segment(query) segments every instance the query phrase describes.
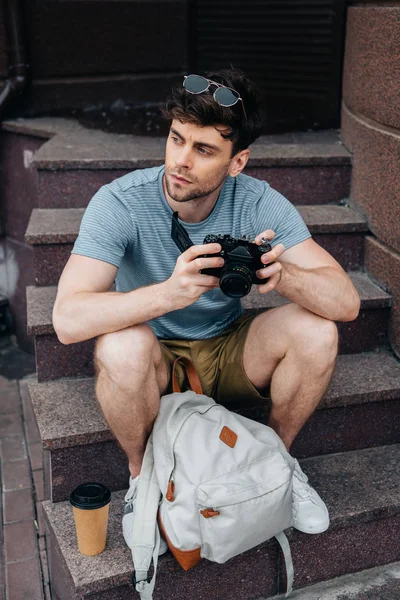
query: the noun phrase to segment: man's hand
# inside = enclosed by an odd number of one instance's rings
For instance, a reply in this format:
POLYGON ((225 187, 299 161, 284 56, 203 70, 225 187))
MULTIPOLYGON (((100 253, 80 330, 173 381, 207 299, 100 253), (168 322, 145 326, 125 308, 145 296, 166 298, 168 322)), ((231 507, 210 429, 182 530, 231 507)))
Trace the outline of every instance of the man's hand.
POLYGON ((165 289, 172 304, 171 310, 176 310, 184 308, 192 304, 204 293, 219 286, 219 278, 212 276, 199 273, 201 269, 222 267, 225 261, 220 257, 212 257, 204 258, 204 255, 214 254, 220 252, 221 248, 220 244, 210 243, 212 244, 195 245, 191 247, 178 257, 175 268, 171 276, 165 283, 165 289))
MULTIPOLYGON (((285 252, 285 248, 283 244, 278 244, 270 251, 261 256, 261 262, 269 266, 257 271, 257 278, 262 279, 269 278, 267 283, 257 286, 260 293, 264 294, 273 290, 278 284, 281 278, 282 270, 282 264, 279 262, 274 262, 285 252)), ((262 238, 266 238, 271 242, 275 236, 275 232, 272 230, 267 230, 255 237, 255 243, 260 245, 262 242, 262 238)))
MULTIPOLYGON (((257 271, 257 275, 260 279, 271 276, 270 280, 266 283, 258 286, 261 293, 265 293, 276 288, 280 295, 316 314, 326 319, 334 321, 352 321, 357 317, 360 306, 360 298, 351 280, 337 261, 325 250, 309 237, 287 250, 280 244, 276 245, 271 252, 264 254, 261 259, 264 264, 271 264, 267 268, 257 271)), ((261 237, 267 237, 271 240, 275 235, 273 231, 267 230, 257 236, 255 242, 261 244, 261 237)))

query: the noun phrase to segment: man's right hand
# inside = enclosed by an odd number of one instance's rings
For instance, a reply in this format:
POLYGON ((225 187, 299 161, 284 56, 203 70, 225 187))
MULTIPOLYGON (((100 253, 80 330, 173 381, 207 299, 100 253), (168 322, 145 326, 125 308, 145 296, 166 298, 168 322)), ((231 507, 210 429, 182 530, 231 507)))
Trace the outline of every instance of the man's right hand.
POLYGON ((175 268, 170 278, 164 282, 164 288, 169 300, 173 304, 171 310, 176 310, 184 308, 194 303, 204 293, 219 286, 219 278, 212 276, 199 273, 201 269, 223 267, 224 261, 220 256, 204 258, 204 255, 216 254, 222 250, 220 244, 210 243, 212 244, 194 245, 180 255, 177 260, 175 268))

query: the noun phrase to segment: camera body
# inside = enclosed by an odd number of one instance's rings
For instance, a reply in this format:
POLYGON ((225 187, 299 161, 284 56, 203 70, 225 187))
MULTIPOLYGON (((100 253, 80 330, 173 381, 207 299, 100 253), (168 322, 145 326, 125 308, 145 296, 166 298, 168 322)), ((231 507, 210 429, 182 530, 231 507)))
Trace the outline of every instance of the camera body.
MULTIPOLYGON (((221 252, 203 256, 208 258, 221 256, 225 261, 223 267, 202 269, 201 273, 214 276, 219 278, 221 291, 227 296, 235 298, 243 297, 249 293, 252 285, 265 283, 268 279, 259 279, 255 272, 267 266, 261 262, 262 255, 273 249, 267 240, 260 245, 251 242, 249 237, 243 236, 235 238, 227 234, 223 235, 208 234, 204 239, 203 244, 216 243, 221 245, 221 252)), ((183 252, 193 245, 185 229, 178 221, 178 212, 173 215, 171 235, 179 249, 183 252)))
POLYGON ((267 281, 264 279, 259 279, 256 274, 258 270, 267 266, 261 262, 262 255, 268 252, 272 249, 268 242, 264 242, 260 245, 251 242, 249 238, 242 236, 238 238, 234 238, 229 235, 215 235, 211 234, 206 236, 203 243, 219 243, 221 246, 221 251, 212 255, 205 255, 206 257, 221 256, 225 262, 223 266, 218 268, 202 269, 202 273, 215 276, 220 278, 220 288, 227 295, 231 297, 243 297, 249 293, 252 284, 261 284, 267 281))

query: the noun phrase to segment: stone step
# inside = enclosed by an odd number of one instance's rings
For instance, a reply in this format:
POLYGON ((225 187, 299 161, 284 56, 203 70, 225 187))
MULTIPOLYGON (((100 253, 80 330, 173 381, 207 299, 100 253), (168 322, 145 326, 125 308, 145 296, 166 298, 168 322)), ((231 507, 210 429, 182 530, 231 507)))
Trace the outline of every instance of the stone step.
MULTIPOLYGON (((290 596, 290 600, 399 600, 400 596, 400 562, 397 562, 365 570, 358 573, 343 576, 294 591, 290 596)), ((286 595, 274 596, 274 600, 286 600, 286 595)))
MULTIPOLYGON (((56 284, 67 261, 78 233, 84 209, 33 209, 24 240, 33 247, 34 272, 36 285, 49 285, 56 284)), ((330 205, 297 206, 313 236, 314 240, 331 253, 346 271, 352 271, 361 268, 364 263, 364 235, 368 230, 367 220, 348 206, 330 205)))
MULTIPOLYGON (((288 530, 294 566, 296 588, 397 561, 400 554, 400 536, 393 534, 400 528, 400 473, 399 468, 400 446, 394 445, 305 459, 302 463, 302 467, 327 504, 332 524, 326 533, 310 536, 294 530, 288 530)), ((131 552, 125 545, 121 530, 123 506, 123 492, 112 494, 106 551, 95 557, 85 557, 78 553, 71 507, 68 502, 52 503, 48 501, 44 503, 51 586, 57 600, 129 600, 133 597, 131 552)), ((284 588, 282 561, 277 560, 277 545, 273 539, 221 565, 204 560, 186 573, 169 552, 160 558, 154 600, 169 598, 176 600, 229 600, 234 597, 243 600, 272 597, 284 588)))
MULTIPOLYGON (((400 362, 387 351, 381 350, 376 352, 339 356, 334 376, 320 407, 301 431, 292 448, 293 455, 301 457, 338 452, 400 442, 400 362)), ((63 379, 51 382, 29 383, 29 390, 48 464, 45 476, 47 482, 51 482, 53 502, 66 499, 74 487, 84 480, 101 480, 113 490, 119 490, 127 485, 127 461, 103 418, 95 398, 94 378, 80 379, 63 379)), ((238 411, 246 416, 267 423, 267 408, 260 405, 243 406, 238 411)))
MULTIPOLYGON (((131 170, 163 164, 165 152, 165 138, 115 134, 86 128, 73 119, 65 119, 44 117, 3 122, 2 130, 48 139, 33 156, 32 166, 37 172, 39 207, 44 208, 70 208, 85 207, 98 188, 131 170)), ((324 131, 262 136, 251 147, 251 157, 245 172, 260 179, 266 179, 271 185, 290 199, 294 204, 327 203, 338 202, 350 194, 351 156, 342 144, 337 130, 324 131)))
MULTIPOLYGON (((28 334, 35 336, 35 346, 37 370, 39 381, 62 377, 89 376, 93 375, 93 340, 65 346, 58 342, 52 323, 52 311, 56 295, 56 286, 41 287, 27 287, 28 334)), ((391 303, 391 296, 378 287, 364 273, 351 273, 349 274, 361 297, 361 311, 356 321, 338 324, 340 338, 339 353, 354 353, 372 350, 386 344, 388 323, 391 303)), ((251 293, 243 299, 243 306, 247 312, 256 314, 263 311, 286 303, 288 301, 274 292, 262 296, 254 285, 251 293)))

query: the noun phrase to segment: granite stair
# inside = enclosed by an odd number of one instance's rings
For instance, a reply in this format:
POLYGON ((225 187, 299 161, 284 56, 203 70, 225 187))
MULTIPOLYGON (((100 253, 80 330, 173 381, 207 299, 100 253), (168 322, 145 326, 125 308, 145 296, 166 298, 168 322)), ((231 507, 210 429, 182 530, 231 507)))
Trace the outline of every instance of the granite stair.
MULTIPOLYGON (((72 119, 42 117, 2 122, 2 130, 24 136, 41 138, 47 140, 35 153, 30 163, 37 175, 37 195, 39 208, 79 208, 86 207, 91 198, 102 185, 132 170, 160 165, 164 162, 165 148, 165 138, 149 137, 135 135, 113 134, 84 127, 72 119)), ((337 130, 311 132, 289 132, 285 134, 262 136, 252 145, 251 156, 245 172, 260 179, 266 179, 270 185, 288 197, 295 204, 322 204, 337 203, 349 195, 351 172, 351 155, 343 146, 337 130)))
MULTIPOLYGON (((400 597, 400 562, 396 562, 364 570, 357 573, 334 578, 328 582, 324 581, 317 584, 296 590, 291 595, 291 600, 398 600, 400 597)), ((275 597, 275 600, 285 600, 285 594, 275 597)))
MULTIPOLYGON (((84 209, 77 208, 73 209, 33 209, 24 240, 33 247, 35 278, 35 284, 39 286, 56 284, 68 259, 74 243, 77 237, 84 209)), ((354 271, 361 268, 364 263, 364 238, 369 229, 365 218, 346 205, 346 199, 339 205, 315 205, 297 206, 312 234, 315 241, 333 255, 346 271, 354 271)))
MULTIPOLYGON (((121 534, 123 495, 128 483, 127 460, 100 413, 95 397, 91 340, 66 347, 58 342, 51 319, 58 280, 77 236, 85 207, 100 186, 134 169, 154 166, 164 161, 164 139, 117 135, 86 129, 72 120, 40 118, 3 123, 3 130, 47 139, 32 157, 31 166, 36 172, 38 203, 31 216, 25 238, 33 250, 35 286, 27 288, 28 330, 35 339, 37 379, 28 386, 44 450, 45 498, 40 515, 40 525, 46 528, 53 600, 123 600, 134 597, 132 586, 132 560, 121 534), (92 559, 78 554, 68 496, 75 486, 90 479, 102 481, 113 490, 107 549, 92 559)), ((360 316, 351 323, 339 323, 340 348, 335 375, 321 404, 295 441, 292 451, 330 508, 331 526, 323 535, 309 536, 289 530, 298 588, 340 576, 400 560, 399 536, 394 535, 400 523, 399 471, 397 467, 400 451, 400 363, 388 346, 388 330, 392 299, 390 291, 381 289, 364 271, 366 250, 373 241, 366 219, 350 207, 351 157, 341 143, 337 131, 282 134, 263 137, 254 144, 246 173, 267 181, 297 206, 317 242, 334 256, 350 276, 361 297, 360 316)), ((169 553, 161 558, 155 599, 195 600, 263 600, 280 593, 285 587, 280 553, 272 540, 222 565, 204 562, 185 574, 169 553)), ((256 314, 287 302, 275 292, 262 297, 255 288, 243 301, 245 311, 256 314)), ((234 407, 240 413, 265 423, 268 417, 268 407, 255 405, 234 407)))
MULTIPOLYGON (((295 573, 295 589, 346 574, 360 571, 399 560, 400 552, 400 537, 394 533, 400 529, 400 473, 398 467, 400 445, 393 445, 309 458, 301 461, 302 467, 326 502, 330 511, 331 524, 327 533, 311 536, 292 530, 287 531, 290 541, 295 573)), ((107 546, 102 554, 91 558, 80 555, 77 549, 71 507, 67 501, 55 503, 47 501, 43 505, 48 536, 50 572, 63 575, 53 580, 53 600, 131 600, 134 596, 132 585, 132 560, 130 550, 125 546, 121 533, 124 491, 112 494, 107 546)), ((160 558, 154 599, 195 600, 258 600, 273 597, 284 589, 284 570, 275 541, 271 540, 221 565, 204 561, 185 573, 169 552, 160 558)))
MULTIPOLYGON (((126 488, 128 477, 127 459, 104 421, 95 398, 95 383, 93 378, 77 378, 29 384, 29 390, 45 453, 45 481, 53 502, 65 500, 75 486, 84 480, 100 480, 114 491, 126 488)), ((321 405, 297 437, 292 449, 293 454, 298 457, 306 457, 394 443, 400 441, 400 363, 387 351, 382 349, 375 352, 338 356, 336 371, 321 405)), ((235 408, 238 412, 261 422, 267 422, 268 408, 257 404, 250 407, 246 405, 235 408)))
MULTIPOLYGON (((28 322, 28 333, 34 337, 38 380, 43 381, 60 377, 93 376, 93 353, 94 341, 92 340, 70 345, 64 345, 59 342, 52 324, 52 312, 57 290, 56 286, 29 286, 27 290, 28 322)), ((361 308, 359 316, 355 321, 338 323, 340 353, 354 353, 373 350, 387 343, 387 331, 391 302, 391 296, 371 281, 365 273, 354 272, 349 274, 361 297, 361 308)), ((275 292, 262 296, 254 286, 251 293, 241 301, 246 312, 255 314, 282 305, 288 301, 275 292)))

